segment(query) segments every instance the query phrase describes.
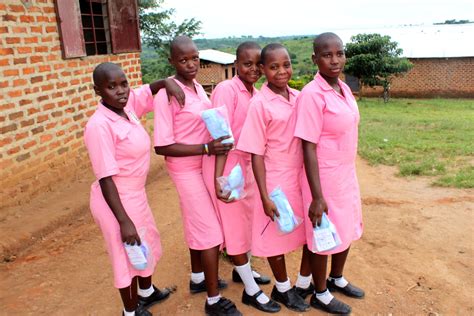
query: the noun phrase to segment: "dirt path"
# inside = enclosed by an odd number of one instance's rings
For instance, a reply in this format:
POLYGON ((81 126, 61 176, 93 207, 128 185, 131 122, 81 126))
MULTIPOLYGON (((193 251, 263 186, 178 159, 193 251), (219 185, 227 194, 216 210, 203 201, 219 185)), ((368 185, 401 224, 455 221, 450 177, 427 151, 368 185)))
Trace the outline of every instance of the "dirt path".
MULTIPOLYGON (((472 288, 474 284, 473 238, 474 216, 474 190, 443 189, 430 187, 428 178, 407 179, 394 177, 394 169, 387 167, 370 167, 363 161, 358 161, 358 167, 360 184, 362 189, 365 230, 363 238, 352 247, 345 276, 366 290, 365 300, 343 299, 351 305, 355 315, 380 314, 422 314, 426 315, 449 314, 465 315, 474 313, 472 288)), ((61 227, 31 248, 13 262, 0 264, 0 315, 120 315, 121 304, 118 293, 112 286, 112 276, 100 233, 89 216, 85 215, 67 226, 61 227)), ((184 243, 176 192, 169 178, 165 176, 151 182, 147 187, 150 201, 163 240, 164 256, 158 265, 154 277, 158 286, 177 285, 178 290, 169 300, 152 308, 154 315, 203 315, 204 294, 189 295, 188 286, 190 266, 187 250, 184 243)), ((220 275, 229 281, 230 286, 223 294, 234 300, 245 315, 254 315, 259 313, 240 304, 242 287, 231 282, 230 277, 231 265, 223 260, 220 267, 220 275)), ((300 253, 292 253, 287 259, 291 280, 296 280, 300 253)), ((265 261, 255 258, 253 264, 259 271, 269 274, 270 270, 265 261)), ((296 314, 283 309, 280 315, 296 314)), ((272 290, 270 285, 263 288, 267 294, 272 290)), ((79 197, 71 195, 71 204, 79 197)), ((314 309, 307 314, 321 314, 314 309)))

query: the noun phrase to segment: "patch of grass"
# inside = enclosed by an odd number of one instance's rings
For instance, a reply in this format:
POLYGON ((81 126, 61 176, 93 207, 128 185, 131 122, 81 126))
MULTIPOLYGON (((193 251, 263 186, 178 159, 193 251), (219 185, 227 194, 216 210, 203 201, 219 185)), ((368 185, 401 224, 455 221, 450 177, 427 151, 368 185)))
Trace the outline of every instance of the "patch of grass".
POLYGON ((434 185, 470 188, 474 187, 473 159, 474 155, 474 100, 456 99, 391 99, 389 103, 384 104, 382 99, 366 99, 358 102, 361 115, 361 122, 359 131, 359 154, 373 164, 381 164, 399 167, 399 175, 404 176, 423 175, 436 177, 434 185))

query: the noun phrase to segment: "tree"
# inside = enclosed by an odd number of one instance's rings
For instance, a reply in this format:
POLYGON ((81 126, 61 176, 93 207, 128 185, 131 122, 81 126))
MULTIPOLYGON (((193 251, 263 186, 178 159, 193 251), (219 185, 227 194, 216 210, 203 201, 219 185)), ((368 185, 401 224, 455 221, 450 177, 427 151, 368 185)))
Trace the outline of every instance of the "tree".
MULTIPOLYGON (((401 48, 398 48, 398 43, 391 40, 390 36, 382 36, 379 34, 359 34, 351 37, 351 43, 346 44, 346 54, 347 60, 345 68, 345 73, 352 75, 359 79, 359 86, 363 85, 372 87, 381 85, 384 89, 384 100, 388 102, 388 94, 391 81, 396 76, 409 71, 414 66, 405 58, 398 57, 404 52, 401 48)), ((362 97, 361 93, 359 96, 362 97)))
POLYGON ((154 64, 153 73, 148 72, 151 69, 143 67, 143 75, 147 77, 151 74, 154 78, 169 76, 173 71, 167 60, 169 53, 170 42, 175 37, 181 35, 186 35, 190 37, 200 34, 201 22, 193 18, 184 20, 180 25, 176 24, 171 18, 175 11, 174 9, 162 9, 163 0, 138 0, 139 8, 140 29, 142 36, 142 40, 145 45, 154 49, 158 56, 158 61, 154 64))

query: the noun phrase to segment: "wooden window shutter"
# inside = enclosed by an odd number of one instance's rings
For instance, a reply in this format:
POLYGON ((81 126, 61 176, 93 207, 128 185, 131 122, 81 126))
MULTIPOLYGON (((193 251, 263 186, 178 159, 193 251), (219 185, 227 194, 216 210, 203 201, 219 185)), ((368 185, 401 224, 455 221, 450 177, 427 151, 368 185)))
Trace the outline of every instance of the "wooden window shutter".
POLYGON ((62 54, 63 58, 70 58, 86 56, 85 46, 79 5, 79 1, 63 0, 55 0, 55 6, 56 14, 62 48, 62 54))
POLYGON ((135 52, 141 50, 137 4, 137 0, 109 0, 108 5, 112 51, 114 53, 135 52))

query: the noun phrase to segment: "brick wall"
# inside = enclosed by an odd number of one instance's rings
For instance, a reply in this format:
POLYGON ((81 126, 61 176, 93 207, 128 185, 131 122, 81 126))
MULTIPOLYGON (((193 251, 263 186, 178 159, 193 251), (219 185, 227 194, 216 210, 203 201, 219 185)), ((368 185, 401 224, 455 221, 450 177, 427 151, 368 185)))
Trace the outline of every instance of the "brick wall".
POLYGON ((37 193, 51 190, 67 181, 73 180, 80 174, 84 174, 84 168, 89 168, 89 162, 83 143, 83 130, 88 118, 94 111, 98 100, 92 88, 92 69, 100 62, 109 61, 121 64, 132 87, 141 84, 141 72, 139 58, 139 53, 94 56, 62 60, 60 43, 53 0, 34 0, 28 9, 19 0, 3 0, 0 4, 0 86, 0 122, 1 126, 0 153, 0 177, 2 184, 0 196, 0 208, 26 202, 37 193))
MULTIPOLYGON (((410 72, 404 76, 395 78, 391 85, 390 92, 391 96, 402 97, 443 97, 474 98, 474 57, 459 57, 457 58, 414 58, 410 59, 414 66, 410 72)), ((383 89, 380 87, 374 88, 364 87, 361 92, 365 96, 381 96, 383 89)))

